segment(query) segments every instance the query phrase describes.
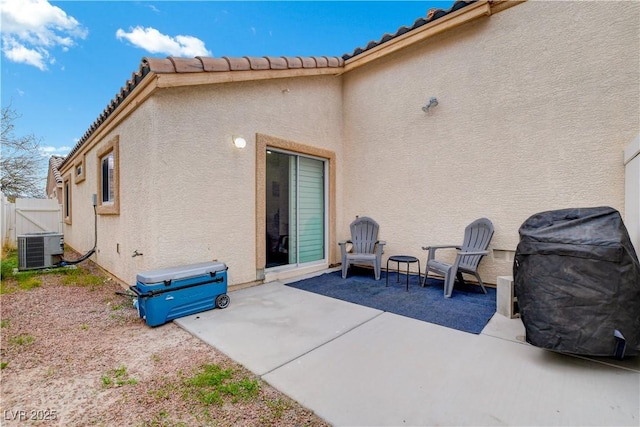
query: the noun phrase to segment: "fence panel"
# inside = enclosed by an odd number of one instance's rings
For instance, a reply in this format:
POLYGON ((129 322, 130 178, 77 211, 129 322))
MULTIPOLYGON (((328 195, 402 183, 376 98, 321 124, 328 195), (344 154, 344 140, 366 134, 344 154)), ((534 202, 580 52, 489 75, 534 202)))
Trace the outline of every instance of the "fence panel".
POLYGON ((62 213, 62 206, 54 199, 16 199, 15 204, 15 236, 29 233, 46 232, 63 232, 62 213))
POLYGON ((3 193, 0 198, 1 229, 2 245, 16 246, 15 214, 15 204, 9 202, 3 193))

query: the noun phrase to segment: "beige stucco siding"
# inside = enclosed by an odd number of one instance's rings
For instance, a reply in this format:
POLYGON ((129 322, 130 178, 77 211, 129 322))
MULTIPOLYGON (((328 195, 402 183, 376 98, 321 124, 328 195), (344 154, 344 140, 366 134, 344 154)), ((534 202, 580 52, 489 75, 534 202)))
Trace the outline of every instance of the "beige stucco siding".
POLYGON ((149 152, 149 142, 158 115, 151 102, 142 105, 115 129, 102 137, 87 151, 82 152, 80 157, 84 158, 85 180, 72 186, 73 208, 73 222, 69 225, 65 225, 65 242, 78 251, 85 252, 92 248, 94 243, 94 213, 92 203, 92 194, 99 195, 99 183, 98 179, 99 163, 98 152, 111 141, 118 140, 118 164, 120 208, 120 215, 97 215, 98 234, 96 254, 91 258, 116 277, 128 283, 135 282, 135 271, 147 254, 142 257, 132 257, 133 252, 137 250, 144 254, 145 250, 151 248, 150 242, 154 241, 157 233, 153 231, 156 224, 153 217, 146 214, 150 207, 138 203, 149 199, 149 195, 155 191, 152 180, 148 178, 149 152))
MULTIPOLYGON (((332 151, 341 158, 342 136, 341 79, 331 76, 282 79, 257 82, 245 82, 158 90, 116 128, 104 141, 115 135, 119 136, 120 168, 120 215, 99 215, 98 263, 125 282, 133 285, 137 273, 145 270, 218 259, 228 264, 230 285, 256 281, 256 164, 255 141, 257 132, 332 151), (243 135, 249 143, 245 149, 238 149, 232 143, 232 135, 243 135), (144 255, 131 257, 135 250, 144 255)), ((70 244, 78 249, 87 246, 87 233, 92 229, 92 216, 82 210, 83 223, 68 228, 70 244)), ((90 192, 97 192, 97 153, 100 144, 86 156, 91 158, 87 181, 77 186, 76 193, 88 193, 78 196, 90 200, 90 192)))
MULTIPOLYGON (((465 25, 345 74, 344 84, 345 158, 354 159, 344 170, 344 216, 350 220, 356 215, 371 215, 381 223, 381 237, 387 241, 384 255, 411 254, 424 258, 423 245, 460 242, 464 226, 477 217, 487 216, 497 229, 490 249, 514 250, 518 240, 518 228, 527 217, 539 211, 570 207, 609 205, 624 211, 624 173, 621 150, 639 132, 640 4, 633 2, 531 2, 465 25), (434 95, 440 103, 427 114, 420 109, 434 95)), ((512 261, 491 256, 486 259, 481 272, 486 281, 494 282, 497 275, 511 274, 512 261)), ((338 239, 349 234, 346 221, 338 231, 338 239)))

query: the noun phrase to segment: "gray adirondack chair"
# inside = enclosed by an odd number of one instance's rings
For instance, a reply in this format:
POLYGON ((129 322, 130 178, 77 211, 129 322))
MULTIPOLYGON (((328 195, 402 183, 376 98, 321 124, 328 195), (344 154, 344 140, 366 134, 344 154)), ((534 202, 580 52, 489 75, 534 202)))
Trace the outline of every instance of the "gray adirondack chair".
POLYGON ((422 247, 422 249, 428 251, 428 255, 426 265, 426 272, 424 277, 422 286, 425 287, 428 272, 433 271, 440 275, 444 276, 444 296, 448 298, 452 295, 454 284, 456 276, 461 283, 464 283, 462 273, 472 274, 476 277, 480 286, 485 294, 487 293, 481 278, 477 272, 478 266, 483 257, 488 254, 488 247, 494 232, 494 227, 490 220, 486 218, 480 218, 468 225, 465 229, 464 242, 460 245, 443 245, 422 247), (454 262, 452 264, 441 261, 435 259, 436 251, 445 248, 455 248, 458 252, 454 262))
POLYGON ((358 217, 350 224, 351 240, 338 242, 341 248, 342 268, 342 277, 346 279, 349 266, 353 264, 370 265, 374 267, 374 272, 375 280, 380 280, 381 262, 381 258, 383 251, 383 247, 386 242, 378 240, 379 224, 369 217, 358 217), (350 249, 347 245, 351 245, 350 249))

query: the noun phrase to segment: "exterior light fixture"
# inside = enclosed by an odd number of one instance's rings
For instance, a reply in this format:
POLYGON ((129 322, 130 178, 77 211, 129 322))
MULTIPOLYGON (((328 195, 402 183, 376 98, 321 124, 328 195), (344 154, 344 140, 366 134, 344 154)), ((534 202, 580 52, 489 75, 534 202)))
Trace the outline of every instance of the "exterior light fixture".
POLYGON ((245 138, 241 136, 233 136, 233 142, 236 147, 241 149, 246 147, 247 143, 245 138))
POLYGON ((422 107, 422 109, 425 113, 429 111, 432 107, 434 107, 438 105, 438 101, 436 97, 431 97, 426 105, 422 107))

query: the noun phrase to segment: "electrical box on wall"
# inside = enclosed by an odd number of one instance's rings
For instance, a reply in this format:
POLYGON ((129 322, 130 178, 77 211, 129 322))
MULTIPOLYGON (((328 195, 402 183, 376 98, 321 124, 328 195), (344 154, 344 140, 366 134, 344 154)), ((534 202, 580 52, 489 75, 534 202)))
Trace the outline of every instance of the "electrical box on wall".
POLYGON ((64 252, 64 239, 62 233, 52 232, 44 232, 42 233, 30 233, 23 235, 17 236, 18 250, 18 269, 23 270, 47 268, 56 266, 62 260, 62 256, 64 252))

